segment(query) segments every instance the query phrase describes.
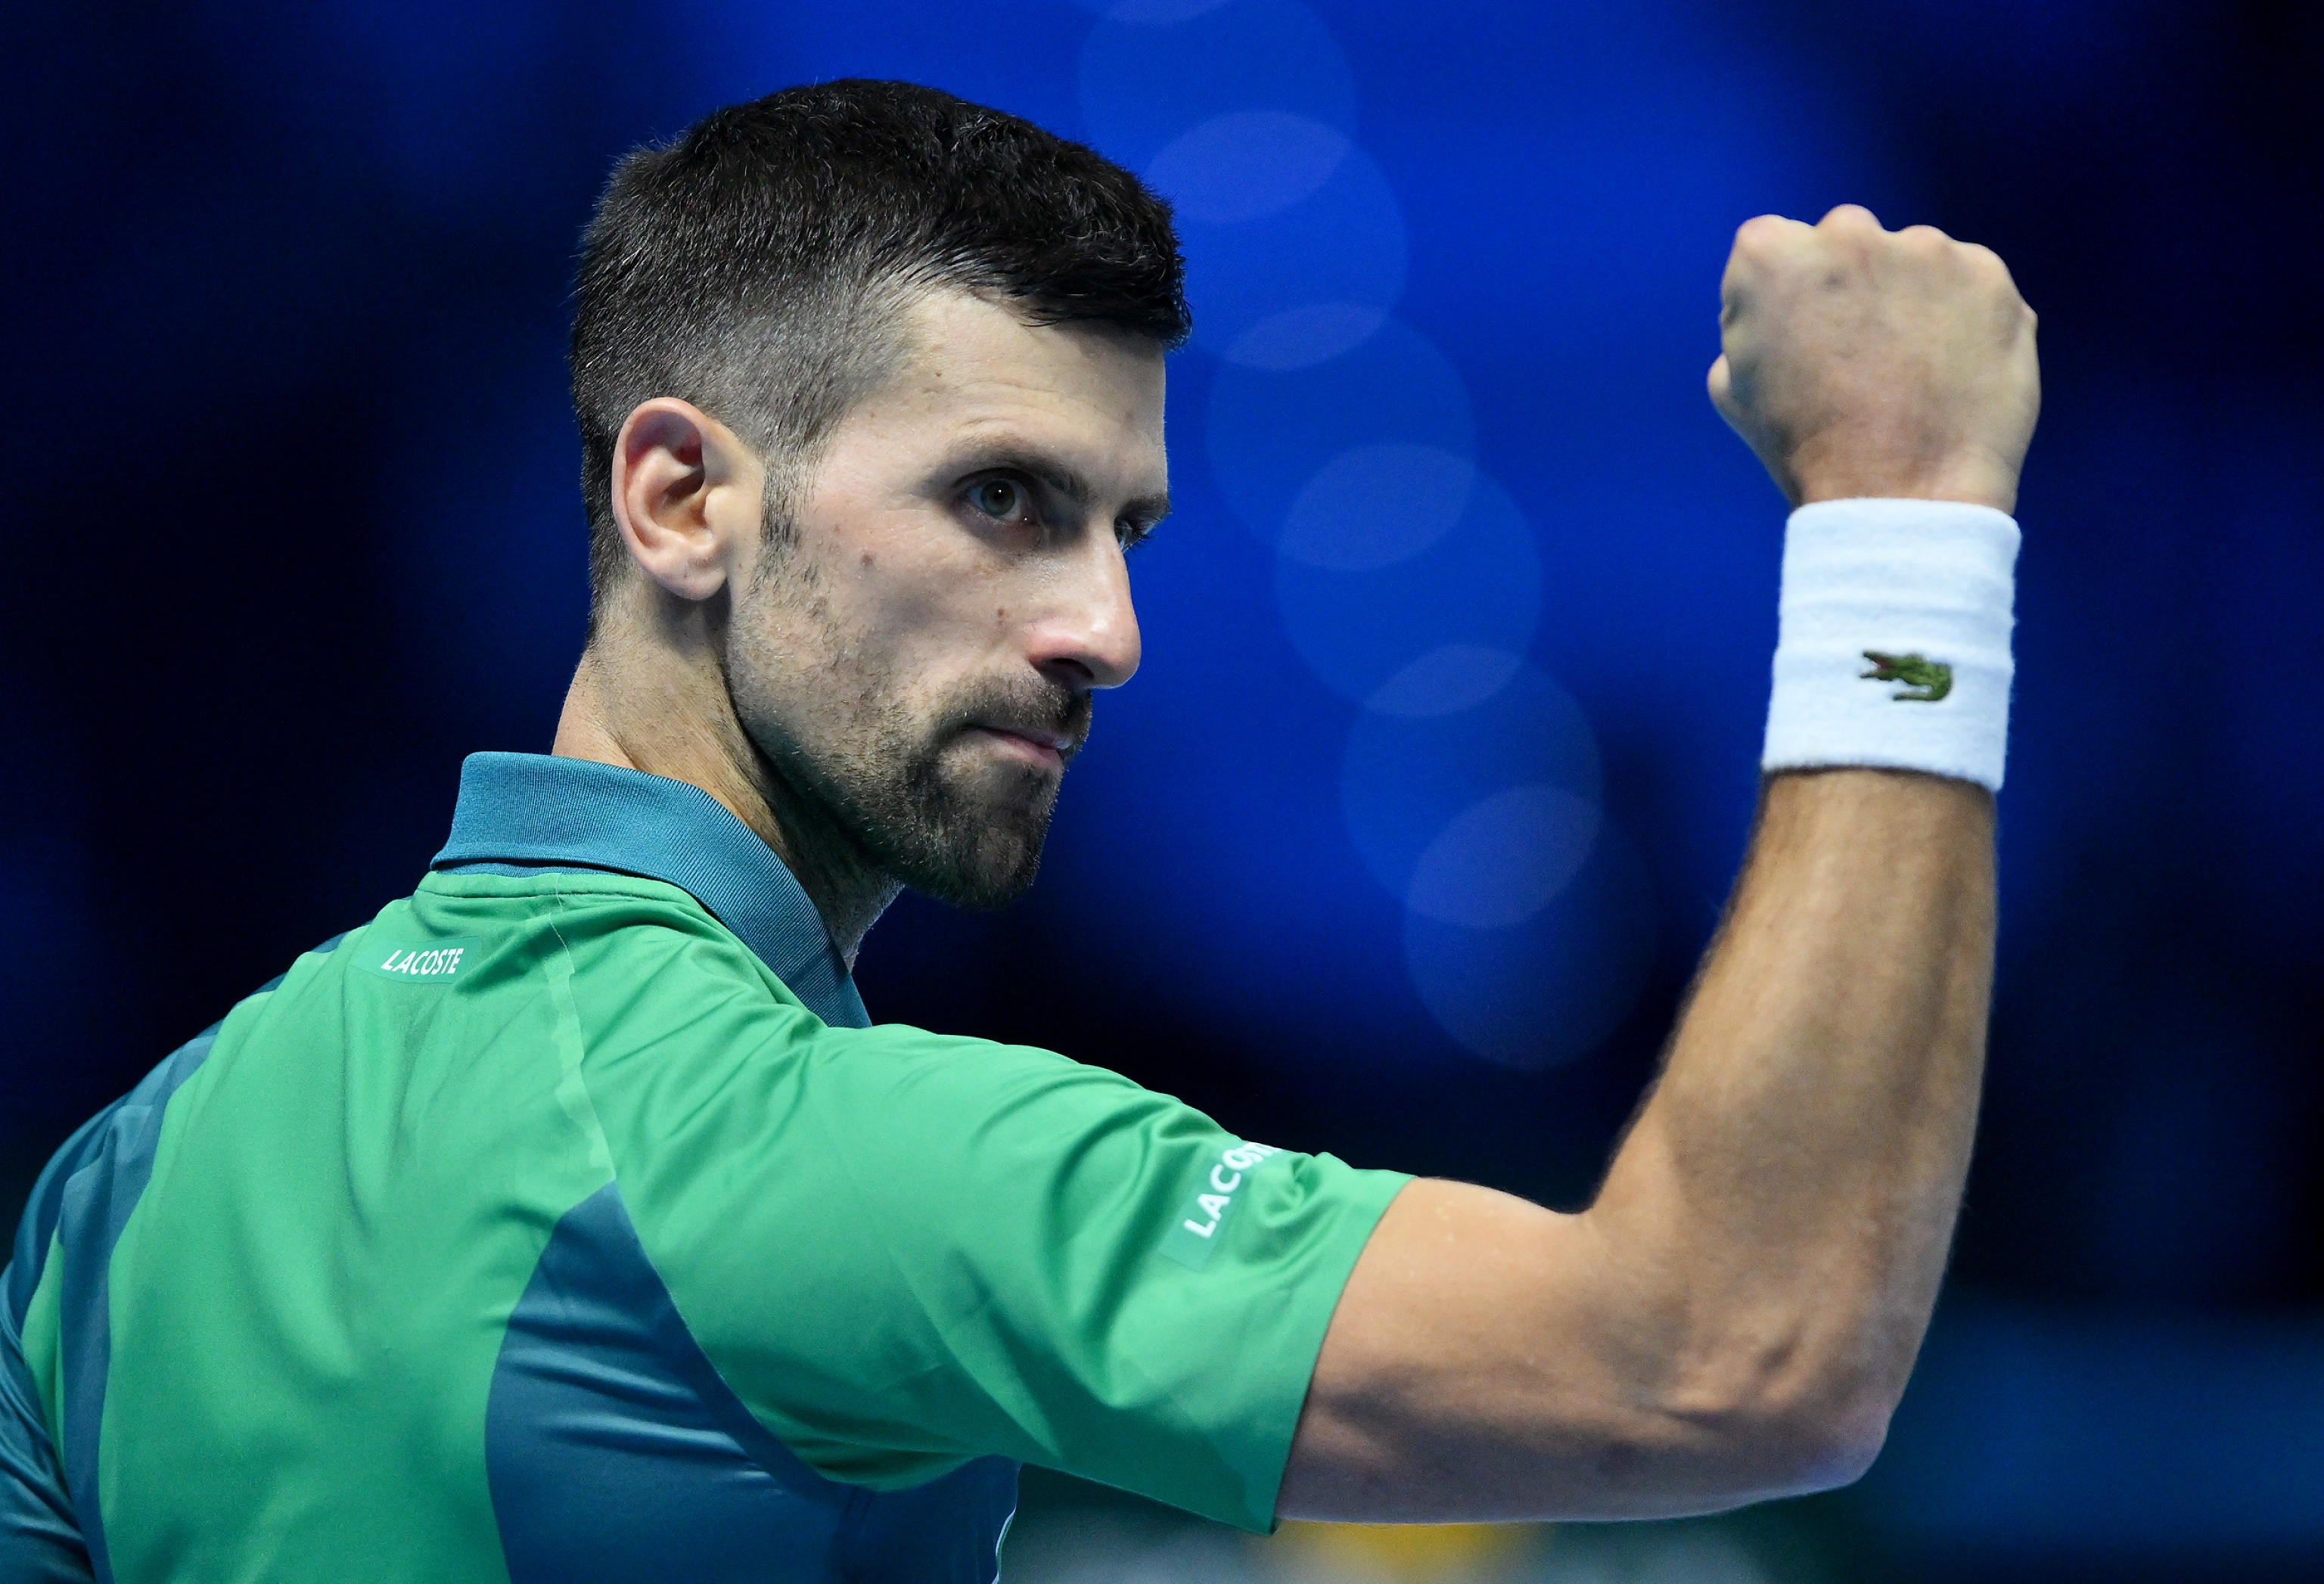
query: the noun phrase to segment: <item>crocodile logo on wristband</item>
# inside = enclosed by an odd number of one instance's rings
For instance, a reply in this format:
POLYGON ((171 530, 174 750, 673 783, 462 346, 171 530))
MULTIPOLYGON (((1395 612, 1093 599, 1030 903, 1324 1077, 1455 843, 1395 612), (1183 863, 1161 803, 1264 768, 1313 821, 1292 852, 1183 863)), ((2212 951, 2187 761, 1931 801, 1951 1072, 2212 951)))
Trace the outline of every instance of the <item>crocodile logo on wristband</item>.
POLYGON ((1860 679, 1900 683, 1904 685, 1888 696, 1895 702, 1936 702, 1944 699, 1951 691, 1953 674, 1950 665, 1914 653, 1899 655, 1867 649, 1862 655, 1875 668, 1860 674, 1860 679))

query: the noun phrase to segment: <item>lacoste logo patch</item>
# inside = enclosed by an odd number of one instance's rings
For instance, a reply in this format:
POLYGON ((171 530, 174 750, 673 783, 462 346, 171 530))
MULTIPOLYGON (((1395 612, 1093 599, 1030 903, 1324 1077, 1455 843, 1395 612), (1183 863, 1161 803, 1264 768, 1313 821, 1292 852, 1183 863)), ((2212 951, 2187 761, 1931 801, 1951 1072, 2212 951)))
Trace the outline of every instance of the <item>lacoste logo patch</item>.
POLYGON ((368 941, 355 961, 356 966, 378 977, 405 982, 443 984, 456 979, 476 959, 479 937, 453 937, 416 944, 388 941, 368 941))
POLYGON ((1895 702, 1938 702, 1946 697, 1951 690, 1953 676, 1950 664, 1931 660, 1916 653, 1898 655, 1868 649, 1862 655, 1875 668, 1858 675, 1860 679, 1899 683, 1904 685, 1888 695, 1895 702))
POLYGON ((1283 1153, 1278 1147, 1253 1143, 1239 1143, 1222 1150, 1184 1208, 1181 1220, 1165 1235, 1159 1252, 1166 1257, 1198 1272, 1205 1266, 1217 1242, 1220 1229, 1233 1208, 1250 1174, 1269 1159, 1283 1153))

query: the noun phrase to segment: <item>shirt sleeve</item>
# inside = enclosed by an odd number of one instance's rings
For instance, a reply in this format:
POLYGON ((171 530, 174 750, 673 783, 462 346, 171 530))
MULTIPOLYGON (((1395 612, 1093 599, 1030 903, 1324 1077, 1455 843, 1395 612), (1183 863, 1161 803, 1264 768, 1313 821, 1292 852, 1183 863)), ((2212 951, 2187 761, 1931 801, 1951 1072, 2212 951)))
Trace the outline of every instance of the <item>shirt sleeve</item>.
POLYGON ((830 1478, 885 1489, 919 1484, 979 1455, 1000 1454, 1089 1478, 1257 1531, 1272 1527, 1276 1496, 1316 1356, 1345 1280, 1379 1217, 1407 1178, 1239 1138, 1187 1105, 1050 1052, 900 1028, 831 1029, 798 1008, 733 997, 695 1003, 686 1036, 624 1063, 593 1043, 590 1082, 630 1215, 689 1330, 742 1402, 807 1463, 830 1478))

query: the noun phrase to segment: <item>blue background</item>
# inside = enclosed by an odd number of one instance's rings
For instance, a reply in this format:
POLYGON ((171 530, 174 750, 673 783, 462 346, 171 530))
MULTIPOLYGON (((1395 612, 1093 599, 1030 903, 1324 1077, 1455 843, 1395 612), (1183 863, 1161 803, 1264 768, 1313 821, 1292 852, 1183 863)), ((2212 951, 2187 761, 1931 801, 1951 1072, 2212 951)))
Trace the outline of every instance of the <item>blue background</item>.
POLYGON ((2324 1563, 2324 1271, 2319 1254, 2324 828, 2315 636, 2324 607, 2324 392, 2318 379, 2324 30, 2313 7, 2146 0, 1348 5, 1277 0, 685 6, 421 3, 19 8, 0 125, 10 465, 0 589, 0 1211, 72 1126, 289 957, 410 888, 441 838, 464 752, 545 747, 582 631, 585 542, 560 355, 573 242, 610 161, 725 102, 806 79, 866 74, 929 81, 1094 143, 1179 201, 1200 331, 1171 371, 1175 520, 1133 562, 1148 656, 1071 778, 1041 886, 1007 913, 968 918, 907 899, 871 938, 860 973, 875 1016, 1047 1044, 1184 1095, 1252 1137, 1572 1202, 1585 1193, 1643 1081, 1742 850, 1772 642, 1781 502, 1702 398, 1723 253, 1740 219, 1854 201, 1997 247, 2041 314, 2046 409, 2024 483, 2017 716, 2004 814, 2004 931, 1989 1103, 1951 1288, 1888 1455, 1859 1490, 1789 1508, 1781 1578, 2311 1578, 2324 1563))

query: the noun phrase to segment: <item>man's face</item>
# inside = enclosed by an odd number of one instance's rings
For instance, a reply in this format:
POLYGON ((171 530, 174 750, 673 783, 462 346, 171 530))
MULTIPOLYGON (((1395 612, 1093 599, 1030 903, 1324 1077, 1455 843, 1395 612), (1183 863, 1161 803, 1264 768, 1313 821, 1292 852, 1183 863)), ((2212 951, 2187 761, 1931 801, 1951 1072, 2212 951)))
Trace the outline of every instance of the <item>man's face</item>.
POLYGON ((964 291, 932 291, 906 310, 908 351, 899 374, 841 419, 815 468, 791 493, 789 542, 768 550, 734 588, 728 678, 740 720, 761 751, 895 879, 958 905, 995 906, 1032 880, 1063 773, 1089 732, 1092 692, 1126 682, 1140 658, 1123 550, 1167 511, 1163 358, 1151 342, 1083 325, 1031 327, 1008 309, 964 291))

